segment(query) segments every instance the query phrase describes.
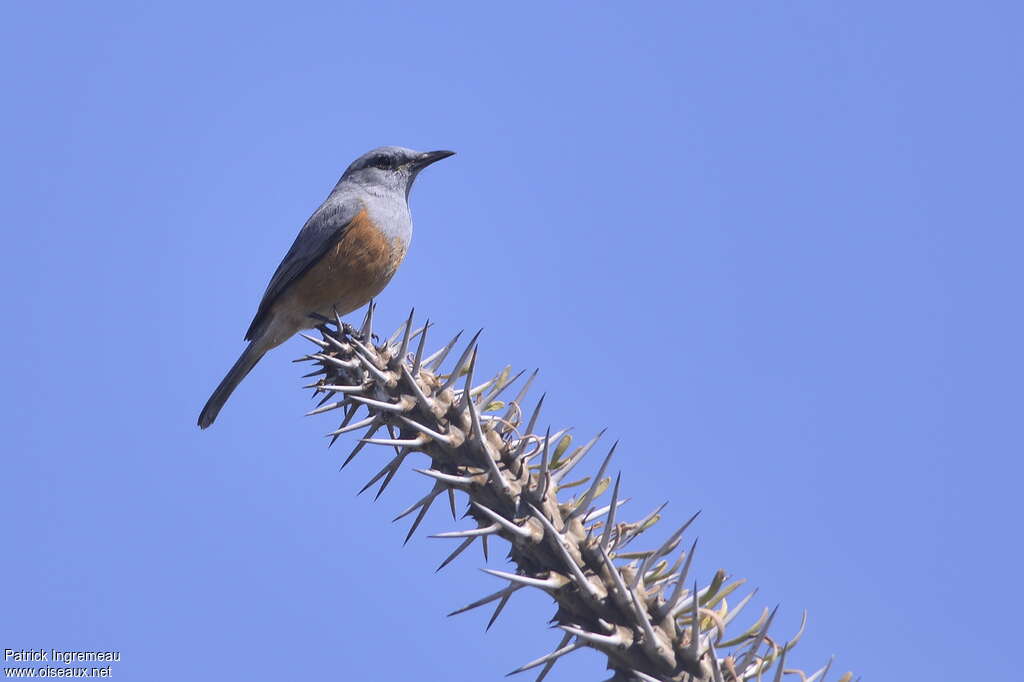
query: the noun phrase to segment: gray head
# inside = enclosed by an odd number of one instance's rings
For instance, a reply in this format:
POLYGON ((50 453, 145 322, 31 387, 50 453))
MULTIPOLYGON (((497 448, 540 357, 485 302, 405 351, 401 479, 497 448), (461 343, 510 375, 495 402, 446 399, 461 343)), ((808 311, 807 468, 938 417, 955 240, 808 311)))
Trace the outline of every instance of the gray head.
POLYGON ((453 155, 454 152, 445 150, 426 152, 419 152, 407 148, 391 146, 386 146, 373 149, 355 160, 346 170, 342 176, 340 182, 358 184, 371 189, 400 191, 407 198, 413 182, 420 171, 430 164, 453 155))

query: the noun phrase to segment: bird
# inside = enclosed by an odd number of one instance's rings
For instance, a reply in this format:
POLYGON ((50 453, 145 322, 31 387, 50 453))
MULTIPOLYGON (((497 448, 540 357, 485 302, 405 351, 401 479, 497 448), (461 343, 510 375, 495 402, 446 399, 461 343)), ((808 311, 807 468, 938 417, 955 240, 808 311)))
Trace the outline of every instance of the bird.
POLYGON ((306 222, 271 278, 245 336, 248 345, 209 398, 198 417, 198 426, 203 430, 211 425, 234 390, 264 355, 300 331, 318 326, 315 316, 344 315, 362 307, 381 292, 389 282, 406 255, 412 235, 412 221, 408 201, 410 190, 418 174, 429 165, 453 155, 451 150, 420 152, 403 147, 383 146, 365 153, 350 164, 328 196, 306 222))

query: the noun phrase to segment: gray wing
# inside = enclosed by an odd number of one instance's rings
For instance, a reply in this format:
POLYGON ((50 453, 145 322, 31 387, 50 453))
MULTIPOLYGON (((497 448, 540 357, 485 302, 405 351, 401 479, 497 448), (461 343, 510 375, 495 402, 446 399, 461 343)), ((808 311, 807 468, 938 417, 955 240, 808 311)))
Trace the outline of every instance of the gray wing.
POLYGON ((354 218, 363 208, 361 202, 353 198, 347 200, 328 198, 306 222, 272 277, 246 334, 245 340, 253 340, 275 300, 286 290, 289 285, 304 274, 333 246, 342 238, 354 218))

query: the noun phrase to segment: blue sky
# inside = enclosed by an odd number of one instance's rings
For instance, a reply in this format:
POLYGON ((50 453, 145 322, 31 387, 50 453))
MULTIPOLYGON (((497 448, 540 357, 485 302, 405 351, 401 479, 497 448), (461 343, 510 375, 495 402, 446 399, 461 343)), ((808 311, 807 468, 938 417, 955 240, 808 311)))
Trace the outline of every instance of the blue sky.
MULTIPOLYGON (((144 680, 311 679, 495 679, 554 646, 548 598, 518 595, 487 635, 485 612, 446 619, 443 614, 497 588, 477 552, 434 574, 451 545, 424 536, 456 525, 437 509, 405 549, 406 525, 389 519, 423 493, 424 481, 406 470, 378 502, 354 494, 381 464, 370 454, 338 474, 346 443, 325 447, 332 420, 301 418, 309 403, 293 359, 308 349, 297 339, 263 359, 207 433, 195 428, 196 413, 233 359, 267 280, 299 228, 352 158, 381 143, 459 151, 421 176, 411 196, 416 229, 408 260, 378 303, 385 326, 396 327, 412 305, 436 322, 437 338, 482 326, 482 365, 538 368, 550 421, 586 436, 605 426, 616 440, 629 513, 638 518, 666 499, 673 523, 702 508, 696 569, 705 578, 721 567, 759 587, 758 605, 781 603, 779 635, 794 631, 802 609, 810 610, 809 630, 790 663, 814 670, 829 656, 868 679, 1008 679, 1021 600, 1013 578, 1024 570, 1018 541, 1024 330, 1021 307, 1022 10, 1015 3, 656 3, 651 5, 431 3, 220 4, 21 3, 4 13, 3 184, 8 322, 3 339, 3 603, 0 648, 119 649, 115 678, 144 680)), ((551 680, 607 677, 597 654, 575 654, 555 668, 551 680)))

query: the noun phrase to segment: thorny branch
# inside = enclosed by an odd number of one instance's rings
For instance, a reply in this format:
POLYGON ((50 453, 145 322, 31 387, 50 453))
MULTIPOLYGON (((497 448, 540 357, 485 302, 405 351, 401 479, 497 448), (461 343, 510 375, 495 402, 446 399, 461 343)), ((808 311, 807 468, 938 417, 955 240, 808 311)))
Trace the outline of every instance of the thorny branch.
MULTIPOLYGON (((767 610, 738 635, 726 631, 751 600, 753 591, 734 605, 727 600, 745 581, 729 581, 720 569, 705 586, 687 580, 697 541, 670 563, 696 513, 656 549, 626 552, 626 546, 661 519, 663 505, 636 523, 620 521, 617 510, 629 500, 620 498, 621 474, 605 476, 617 444, 612 445, 592 477, 570 482, 564 480, 595 447, 603 432, 574 450, 567 430, 538 432, 543 395, 528 414, 522 409, 536 371, 508 403, 498 400, 523 373, 510 378, 509 367, 481 384, 475 384, 479 332, 471 338, 447 374, 439 369, 455 348, 461 333, 432 355, 424 357, 430 322, 414 330, 414 313, 385 343, 374 342, 372 302, 359 331, 339 320, 318 318, 321 339, 306 336, 319 350, 296 361, 316 362, 315 382, 307 386, 323 397, 310 416, 339 410, 344 415, 338 428, 328 433, 332 444, 344 433, 366 429, 342 468, 368 444, 392 447, 396 455, 363 487, 363 491, 380 482, 377 497, 384 491, 408 455, 422 452, 430 458, 430 467, 414 470, 432 480, 429 492, 398 515, 397 520, 417 512, 405 541, 411 537, 435 500, 445 494, 454 513, 456 491, 466 494, 475 528, 432 535, 461 541, 439 571, 474 542, 500 538, 508 542, 515 572, 483 569, 506 584, 501 589, 449 614, 454 615, 497 601, 488 629, 516 591, 527 586, 547 592, 559 606, 552 621, 564 633, 555 649, 509 674, 540 668, 537 682, 544 679, 558 659, 586 645, 606 654, 613 681, 735 682, 796 676, 805 682, 824 682, 833 661, 811 674, 785 667, 787 656, 804 631, 806 612, 798 632, 785 643, 768 633, 777 609, 767 610), (611 488, 611 503, 595 509, 595 501, 611 488), (574 498, 560 493, 580 489, 574 498), (383 427, 389 437, 376 437, 383 427)), ((848 682, 853 675, 845 673, 838 682, 848 682)))

